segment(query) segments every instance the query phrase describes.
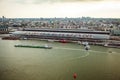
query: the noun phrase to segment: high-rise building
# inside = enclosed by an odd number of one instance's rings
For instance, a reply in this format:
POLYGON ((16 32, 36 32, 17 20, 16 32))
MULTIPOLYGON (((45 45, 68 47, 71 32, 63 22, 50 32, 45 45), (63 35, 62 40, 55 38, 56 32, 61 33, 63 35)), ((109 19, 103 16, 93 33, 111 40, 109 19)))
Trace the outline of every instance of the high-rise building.
POLYGON ((6 19, 3 15, 2 17, 2 24, 0 26, 0 34, 3 34, 8 33, 8 26, 6 24, 5 18, 6 19))

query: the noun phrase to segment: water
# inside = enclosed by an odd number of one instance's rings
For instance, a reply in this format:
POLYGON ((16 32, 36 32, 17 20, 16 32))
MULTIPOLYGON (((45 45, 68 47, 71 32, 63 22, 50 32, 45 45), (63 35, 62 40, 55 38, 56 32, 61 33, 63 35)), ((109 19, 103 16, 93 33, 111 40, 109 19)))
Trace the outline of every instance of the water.
POLYGON ((51 43, 43 41, 27 40, 20 41, 20 40, 15 41, 9 40, 0 40, 0 80, 74 80, 73 78, 73 74, 76 73, 77 75, 77 79, 75 80, 120 80, 120 51, 119 49, 111 48, 107 48, 99 46, 91 46, 91 50, 89 51, 85 51, 83 46, 75 44, 66 44, 54 42, 51 42, 51 43), (48 44, 54 47, 52 48, 54 49, 48 49, 28 48, 18 48, 13 46, 16 44, 26 44, 41 45, 48 44), (111 49, 112 53, 108 53, 111 49))

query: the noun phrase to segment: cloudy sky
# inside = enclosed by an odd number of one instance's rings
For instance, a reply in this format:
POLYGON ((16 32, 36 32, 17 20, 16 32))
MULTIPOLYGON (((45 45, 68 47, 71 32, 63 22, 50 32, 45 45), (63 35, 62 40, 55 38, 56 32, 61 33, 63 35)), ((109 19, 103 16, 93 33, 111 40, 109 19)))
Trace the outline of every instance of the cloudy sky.
POLYGON ((34 17, 32 18, 49 17, 83 17, 81 16, 90 17, 95 17, 112 18, 120 18, 120 0, 0 0, 0 16, 3 16, 11 18, 16 18, 14 17, 21 18, 22 16, 22 18, 26 17, 24 18, 34 17))

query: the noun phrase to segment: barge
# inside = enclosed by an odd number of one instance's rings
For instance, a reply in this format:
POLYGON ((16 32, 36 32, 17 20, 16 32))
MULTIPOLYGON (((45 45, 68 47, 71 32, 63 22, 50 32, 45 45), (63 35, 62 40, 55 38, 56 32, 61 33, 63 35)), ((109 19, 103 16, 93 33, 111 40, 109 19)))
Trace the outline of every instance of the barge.
POLYGON ((43 46, 31 45, 25 45, 17 44, 19 45, 14 45, 14 47, 20 47, 33 48, 37 48, 48 49, 52 49, 52 47, 47 45, 43 46))

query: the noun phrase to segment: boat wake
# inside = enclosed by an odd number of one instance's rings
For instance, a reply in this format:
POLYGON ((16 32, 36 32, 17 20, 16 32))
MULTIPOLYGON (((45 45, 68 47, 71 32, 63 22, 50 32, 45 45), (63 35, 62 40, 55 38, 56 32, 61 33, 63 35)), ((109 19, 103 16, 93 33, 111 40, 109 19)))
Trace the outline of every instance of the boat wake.
POLYGON ((90 55, 91 54, 87 51, 83 49, 79 49, 69 48, 64 48, 56 47, 53 49, 58 49, 71 50, 77 50, 86 52, 82 54, 86 54, 78 57, 75 57, 68 60, 72 60, 84 58, 90 55))
MULTIPOLYGON (((54 47, 54 49, 58 49, 71 50, 76 50, 83 51, 87 51, 84 49, 80 49, 70 48, 66 48, 54 47)), ((105 52, 92 50, 89 50, 89 52, 94 52, 103 53, 107 53, 105 52)))
MULTIPOLYGON (((78 57, 76 57, 69 60, 72 60, 77 59, 84 58, 90 55, 90 51, 91 52, 98 54, 100 53, 107 54, 110 52, 106 51, 102 52, 102 51, 91 50, 87 51, 84 49, 80 49, 70 48, 66 48, 54 47, 54 49, 58 49, 71 50, 77 50, 87 52, 83 54, 85 54, 85 55, 78 57)), ((112 53, 116 54, 115 53, 117 54, 117 52, 113 52, 109 54, 114 54, 112 53)))
POLYGON ((72 60, 84 58, 90 55, 90 53, 88 51, 86 54, 82 56, 69 59, 70 60, 72 60))
POLYGON ((80 49, 70 48, 66 48, 54 47, 54 49, 59 49, 70 50, 77 50, 84 51, 86 50, 80 49))

